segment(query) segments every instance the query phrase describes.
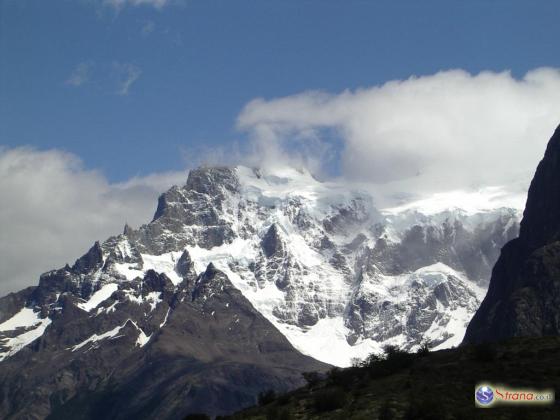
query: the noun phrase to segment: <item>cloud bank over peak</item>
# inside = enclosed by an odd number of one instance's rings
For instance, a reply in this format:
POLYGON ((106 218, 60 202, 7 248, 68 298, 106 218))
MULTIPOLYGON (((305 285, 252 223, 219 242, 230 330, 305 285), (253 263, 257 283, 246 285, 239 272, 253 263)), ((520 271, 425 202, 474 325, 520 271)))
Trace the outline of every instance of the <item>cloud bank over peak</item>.
POLYGON ((270 100, 256 99, 248 103, 239 115, 237 124, 240 129, 249 132, 264 162, 294 159, 293 144, 306 153, 295 155, 297 161, 308 160, 314 165, 327 161, 325 154, 338 153, 342 176, 348 179, 394 186, 395 191, 430 192, 508 184, 513 188, 526 188, 551 134, 560 121, 560 70, 550 68, 540 68, 531 71, 518 80, 508 72, 484 72, 474 75, 462 70, 443 71, 432 75, 389 82, 379 86, 334 94, 312 91, 270 100))
POLYGON ((80 159, 74 155, 57 150, 41 151, 31 148, 0 148, 0 195, 6 205, 0 206, 0 224, 2 231, 0 238, 0 296, 37 283, 40 273, 62 266, 67 262, 71 264, 89 248, 95 240, 103 240, 122 231, 125 222, 136 227, 150 220, 155 210, 158 195, 174 184, 184 184, 187 172, 172 172, 133 178, 123 183, 109 183, 101 173, 85 169, 80 159))

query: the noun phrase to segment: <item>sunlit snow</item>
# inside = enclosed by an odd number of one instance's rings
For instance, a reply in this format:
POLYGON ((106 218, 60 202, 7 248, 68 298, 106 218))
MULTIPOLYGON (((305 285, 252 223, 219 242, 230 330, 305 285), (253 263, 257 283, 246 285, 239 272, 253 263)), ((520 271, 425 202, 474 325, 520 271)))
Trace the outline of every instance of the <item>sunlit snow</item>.
POLYGON ((39 318, 40 312, 35 312, 30 308, 23 308, 11 318, 0 325, 0 331, 12 331, 21 328, 25 330, 14 337, 0 339, 0 344, 8 350, 0 351, 0 361, 7 357, 11 356, 32 342, 41 337, 48 326, 52 322, 50 318, 39 318))
POLYGON ((77 306, 84 310, 88 312, 100 305, 104 301, 108 299, 114 292, 118 290, 118 285, 115 283, 110 283, 104 285, 89 298, 86 302, 80 303, 79 302, 77 306))

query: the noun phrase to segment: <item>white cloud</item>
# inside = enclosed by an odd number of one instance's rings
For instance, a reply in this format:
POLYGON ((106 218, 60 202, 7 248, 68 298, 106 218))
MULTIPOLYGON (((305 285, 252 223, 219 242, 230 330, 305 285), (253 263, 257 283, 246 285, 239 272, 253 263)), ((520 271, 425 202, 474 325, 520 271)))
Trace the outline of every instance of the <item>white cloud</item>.
POLYGON ((131 87, 138 79, 141 76, 142 72, 140 68, 132 64, 128 63, 113 62, 113 69, 114 75, 116 79, 117 88, 115 93, 119 95, 128 95, 129 91, 131 87))
POLYGON ((340 142, 339 151, 343 176, 349 179, 378 183, 394 191, 428 192, 493 185, 505 185, 526 188, 543 153, 547 141, 560 121, 560 70, 541 68, 529 72, 519 81, 508 72, 497 73, 487 72, 473 75, 461 70, 444 71, 433 75, 389 82, 380 86, 334 94, 311 92, 270 100, 256 99, 247 104, 238 119, 238 127, 251 133, 255 147, 263 164, 294 160, 294 144, 300 150, 295 156, 298 162, 310 162, 321 166, 326 152, 333 153, 332 138, 340 142))
POLYGON ((77 87, 81 86, 89 81, 90 81, 93 67, 93 63, 90 61, 77 64, 69 77, 65 82, 68 85, 72 86, 77 87))
POLYGON ((39 275, 43 272, 63 265, 67 262, 71 264, 91 246, 95 240, 103 240, 110 236, 121 232, 125 222, 136 227, 151 220, 156 207, 158 195, 174 184, 183 184, 186 180, 186 172, 173 172, 134 178, 124 183, 110 184, 101 173, 84 169, 81 162, 76 156, 55 150, 39 151, 29 148, 0 149, 0 195, 5 205, 0 206, 0 224, 2 231, 0 238, 0 296, 27 286, 37 284, 39 275))

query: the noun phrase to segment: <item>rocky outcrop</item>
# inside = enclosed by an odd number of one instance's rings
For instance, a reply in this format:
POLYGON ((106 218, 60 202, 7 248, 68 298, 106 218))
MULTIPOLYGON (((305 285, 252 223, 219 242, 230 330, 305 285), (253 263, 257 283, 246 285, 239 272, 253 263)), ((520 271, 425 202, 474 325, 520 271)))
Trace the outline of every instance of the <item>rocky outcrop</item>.
POLYGON ((88 252, 76 261, 72 268, 74 272, 81 273, 86 273, 93 270, 98 269, 102 266, 103 262, 103 252, 100 243, 97 241, 88 252))
POLYGON ((556 335, 560 334, 560 126, 549 141, 544 157, 539 164, 529 189, 526 207, 521 224, 519 236, 505 245, 493 270, 487 295, 469 325, 464 339, 464 343, 474 343, 504 339, 510 337, 556 335))
POLYGON ((261 244, 264 252, 267 258, 270 258, 274 256, 283 257, 284 253, 284 247, 276 224, 272 224, 263 238, 261 244))

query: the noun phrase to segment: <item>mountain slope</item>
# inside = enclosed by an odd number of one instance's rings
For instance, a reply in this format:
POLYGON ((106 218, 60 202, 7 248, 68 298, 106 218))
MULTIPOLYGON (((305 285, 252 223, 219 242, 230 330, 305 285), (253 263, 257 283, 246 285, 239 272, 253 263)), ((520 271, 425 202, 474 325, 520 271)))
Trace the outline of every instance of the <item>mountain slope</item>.
MULTIPOLYGON (((154 418, 176 418, 189 412, 202 410, 211 413, 222 413, 254 402, 257 394, 264 389, 288 389, 300 384, 300 372, 312 366, 323 370, 321 364, 296 352, 289 343, 233 286, 226 276, 211 265, 196 278, 188 264, 182 287, 175 289, 167 276, 150 270, 137 284, 141 291, 134 295, 126 282, 119 283, 100 306, 94 307, 91 300, 73 305, 74 296, 64 292, 51 304, 60 292, 50 295, 43 284, 53 285, 62 280, 73 286, 78 272, 86 267, 79 260, 70 273, 61 269, 42 278, 42 284, 34 290, 31 297, 36 306, 52 305, 49 327, 38 340, 3 362, 0 371, 1 418, 43 418, 52 412, 51 418, 154 418)), ((87 265, 95 261, 97 245, 86 255, 87 265)), ((94 297, 108 287, 103 286, 94 297)))
POLYGON ((560 257, 560 126, 549 141, 544 157, 539 164, 529 190, 526 206, 521 224, 519 237, 505 245, 493 270, 488 292, 480 308, 476 313, 468 327, 465 338, 465 343, 472 343, 497 340, 509 337, 555 335, 560 334, 560 257))

